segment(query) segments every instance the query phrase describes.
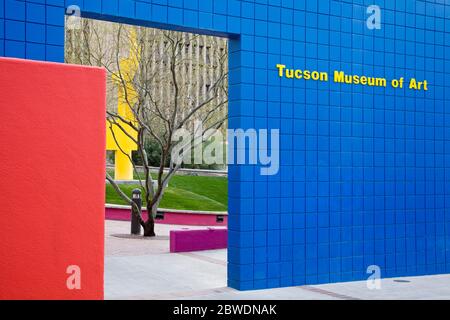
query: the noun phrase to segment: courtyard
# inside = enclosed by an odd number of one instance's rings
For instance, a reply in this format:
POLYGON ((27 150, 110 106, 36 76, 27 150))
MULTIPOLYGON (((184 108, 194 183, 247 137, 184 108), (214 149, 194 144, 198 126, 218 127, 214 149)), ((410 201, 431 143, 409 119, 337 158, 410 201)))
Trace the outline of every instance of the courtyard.
POLYGON ((308 1, 216 0, 108 0, 74 1, 0 0, 0 144, 0 174, 2 209, 0 216, 0 300, 153 300, 161 307, 160 300, 406 300, 450 299, 450 110, 450 0, 382 1, 373 5, 357 0, 308 1), (171 230, 198 229, 206 231, 179 232, 170 239, 171 230), (204 230, 213 224, 228 230, 204 230))

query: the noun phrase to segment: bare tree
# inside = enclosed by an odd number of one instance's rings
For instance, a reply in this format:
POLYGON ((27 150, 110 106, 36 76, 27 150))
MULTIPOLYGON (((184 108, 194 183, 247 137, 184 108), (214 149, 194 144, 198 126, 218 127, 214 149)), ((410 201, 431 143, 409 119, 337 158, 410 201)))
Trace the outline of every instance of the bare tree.
MULTIPOLYGON (((204 136, 213 129, 221 129, 227 120, 228 80, 227 51, 216 44, 214 38, 177 32, 117 25, 112 28, 114 36, 102 36, 94 26, 90 24, 88 32, 90 38, 97 40, 89 43, 90 49, 81 50, 82 56, 89 55, 88 62, 105 67, 109 74, 110 81, 115 82, 123 97, 128 108, 129 116, 125 117, 116 110, 108 108, 107 118, 111 132, 119 147, 120 152, 124 152, 114 134, 113 127, 117 128, 137 145, 137 151, 142 161, 143 173, 138 171, 132 157, 127 155, 133 166, 141 187, 149 217, 145 220, 139 213, 141 208, 132 208, 144 230, 144 236, 155 236, 154 220, 165 190, 181 165, 171 154, 178 142, 174 140, 178 129, 191 129, 195 120, 203 123, 202 132, 197 132, 195 136, 204 136), (145 146, 149 139, 157 142, 161 151, 161 159, 156 176, 152 176, 145 146), (132 67, 124 68, 123 59, 127 59, 133 63, 132 67), (201 62, 202 70, 207 73, 207 77, 198 77, 201 62), (128 57, 124 58, 124 47, 129 49, 128 57), (106 46, 103 49, 101 43, 108 39, 106 46), (199 55, 203 55, 204 59, 197 60, 199 55), (164 168, 168 162, 170 167, 164 168), (197 54, 191 54, 194 49, 197 54)), ((132 206, 135 206, 130 197, 123 192, 113 178, 107 173, 106 178, 121 197, 132 206)), ((204 142, 194 138, 190 143, 177 149, 182 149, 181 158, 190 153, 193 146, 204 142)))

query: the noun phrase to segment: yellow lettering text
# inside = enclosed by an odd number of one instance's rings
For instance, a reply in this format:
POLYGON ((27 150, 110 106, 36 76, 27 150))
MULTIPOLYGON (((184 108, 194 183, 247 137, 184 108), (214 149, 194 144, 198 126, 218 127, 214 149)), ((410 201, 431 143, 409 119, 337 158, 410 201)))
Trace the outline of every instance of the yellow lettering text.
POLYGON ((279 71, 279 77, 283 77, 284 73, 284 68, 285 70, 286 66, 287 65, 277 64, 276 68, 277 67, 279 71))

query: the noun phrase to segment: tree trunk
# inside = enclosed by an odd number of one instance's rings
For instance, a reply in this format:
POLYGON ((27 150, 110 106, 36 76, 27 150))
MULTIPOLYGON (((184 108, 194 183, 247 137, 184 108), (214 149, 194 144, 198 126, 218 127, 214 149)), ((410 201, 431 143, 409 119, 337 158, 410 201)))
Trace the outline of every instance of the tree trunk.
POLYGON ((144 225, 144 237, 155 237, 156 235, 154 229, 155 224, 154 220, 153 215, 149 214, 149 218, 144 225))
POLYGON ((147 207, 148 219, 145 223, 143 227, 144 229, 144 237, 154 237, 156 236, 155 231, 155 218, 154 218, 156 214, 157 208, 147 207))

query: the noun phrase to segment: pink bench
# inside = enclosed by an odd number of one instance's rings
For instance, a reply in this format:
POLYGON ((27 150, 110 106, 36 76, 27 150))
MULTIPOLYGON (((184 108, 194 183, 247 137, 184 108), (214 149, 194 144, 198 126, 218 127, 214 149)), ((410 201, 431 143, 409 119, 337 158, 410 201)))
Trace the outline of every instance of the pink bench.
POLYGON ((207 250, 222 249, 227 248, 228 229, 220 229, 208 228, 210 229, 196 230, 174 230, 170 231, 170 252, 174 253, 177 252, 186 252, 207 250))

